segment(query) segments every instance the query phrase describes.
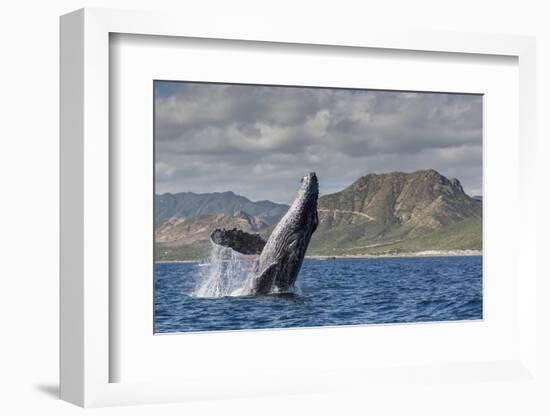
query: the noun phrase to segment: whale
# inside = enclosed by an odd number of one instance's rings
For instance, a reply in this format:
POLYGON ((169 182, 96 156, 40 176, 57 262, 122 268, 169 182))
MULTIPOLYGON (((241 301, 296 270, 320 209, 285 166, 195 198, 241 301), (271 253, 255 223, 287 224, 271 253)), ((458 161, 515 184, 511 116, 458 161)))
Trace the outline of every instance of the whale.
POLYGON ((210 235, 213 243, 229 247, 243 254, 252 255, 259 255, 258 261, 247 279, 242 291, 242 295, 264 295, 276 293, 287 293, 292 290, 299 274, 309 242, 319 223, 317 208, 319 189, 318 180, 314 171, 302 177, 300 187, 292 204, 286 213, 277 224, 266 242, 260 236, 235 229, 229 230, 217 229, 210 235))

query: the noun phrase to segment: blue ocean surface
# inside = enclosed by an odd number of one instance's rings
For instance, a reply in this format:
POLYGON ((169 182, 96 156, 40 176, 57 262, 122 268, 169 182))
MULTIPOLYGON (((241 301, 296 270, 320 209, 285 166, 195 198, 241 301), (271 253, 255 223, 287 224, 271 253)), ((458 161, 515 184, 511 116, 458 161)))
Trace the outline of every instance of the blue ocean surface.
POLYGON ((204 268, 209 266, 196 263, 155 263, 155 333, 301 327, 464 320, 482 320, 482 256, 454 256, 449 257, 430 257, 305 260, 298 277, 296 293, 261 296, 225 296, 209 298, 196 296, 196 290, 204 276, 204 268))

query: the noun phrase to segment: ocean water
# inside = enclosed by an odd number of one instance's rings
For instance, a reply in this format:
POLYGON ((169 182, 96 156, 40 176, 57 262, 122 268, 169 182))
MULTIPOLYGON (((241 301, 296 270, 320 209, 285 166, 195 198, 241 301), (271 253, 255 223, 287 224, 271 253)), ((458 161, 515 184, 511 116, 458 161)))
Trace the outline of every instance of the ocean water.
POLYGON ((156 263, 155 268, 155 333, 323 326, 463 320, 482 320, 482 256, 456 256, 448 257, 386 258, 314 260, 306 258, 298 277, 295 293, 261 296, 232 296, 229 290, 217 290, 205 293, 205 286, 212 285, 212 275, 225 279, 221 286, 232 290, 242 282, 243 270, 249 267, 242 259, 220 265, 201 265, 197 263, 156 263), (227 272, 229 266, 232 273, 227 272))

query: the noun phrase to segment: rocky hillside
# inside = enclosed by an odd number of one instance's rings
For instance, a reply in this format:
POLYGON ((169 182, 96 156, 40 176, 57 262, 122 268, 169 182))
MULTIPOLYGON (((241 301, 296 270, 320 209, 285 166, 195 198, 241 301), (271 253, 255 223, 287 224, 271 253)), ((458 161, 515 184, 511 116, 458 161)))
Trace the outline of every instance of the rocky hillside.
MULTIPOLYGON (((341 191, 319 197, 318 207, 320 223, 312 238, 307 254, 327 256, 341 255, 394 254, 434 250, 480 250, 482 246, 482 201, 466 195, 458 179, 449 179, 433 170, 424 170, 411 173, 398 172, 382 174, 370 174, 360 178, 341 191)), ((288 206, 267 201, 254 202, 231 192, 210 194, 185 193, 156 196, 156 232, 157 260, 178 260, 204 258, 209 250, 209 235, 216 228, 237 228, 248 232, 261 233, 266 239, 277 222, 287 210, 288 206)))
POLYGON ((173 194, 167 193, 155 196, 155 225, 158 226, 164 221, 174 218, 189 218, 204 215, 231 214, 241 211, 253 216, 257 216, 263 221, 269 224, 276 223, 288 209, 287 205, 274 203, 270 201, 260 201, 254 202, 244 197, 230 191, 221 193, 209 193, 199 194, 191 192, 185 192, 173 194))
POLYGON ((243 211, 238 211, 233 214, 200 215, 188 218, 174 217, 162 222, 157 228, 155 232, 155 239, 157 243, 175 246, 187 245, 202 240, 208 240, 213 230, 217 228, 224 228, 229 229, 236 228, 251 233, 258 233, 270 226, 258 217, 251 216, 243 211))
POLYGON ((481 249, 481 226, 482 206, 480 202, 468 196, 457 179, 448 179, 434 170, 424 170, 411 173, 398 172, 383 174, 370 174, 360 178, 342 191, 320 197, 318 205, 320 224, 312 240, 310 253, 328 255, 387 254, 410 251, 465 249, 481 249), (469 230, 459 242, 452 238, 459 231, 469 230), (448 245, 445 240, 453 240, 448 245))
POLYGON ((270 201, 260 201, 254 202, 244 197, 231 192, 198 194, 189 192, 155 195, 155 243, 157 260, 179 260, 200 259, 206 256, 210 248, 209 238, 212 231, 217 228, 237 228, 247 232, 256 233, 262 233, 265 237, 288 209, 287 205, 274 203, 270 201))

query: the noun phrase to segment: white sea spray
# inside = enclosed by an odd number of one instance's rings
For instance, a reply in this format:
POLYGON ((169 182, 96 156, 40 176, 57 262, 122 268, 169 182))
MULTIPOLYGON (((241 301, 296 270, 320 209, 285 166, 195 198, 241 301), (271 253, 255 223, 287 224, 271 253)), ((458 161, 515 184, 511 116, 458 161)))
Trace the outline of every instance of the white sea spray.
POLYGON ((198 280, 198 284, 192 296, 203 298, 217 298, 229 296, 241 295, 247 280, 252 273, 258 260, 258 256, 248 255, 244 255, 233 250, 231 248, 212 243, 211 249, 207 263, 199 270, 200 275, 198 280))

